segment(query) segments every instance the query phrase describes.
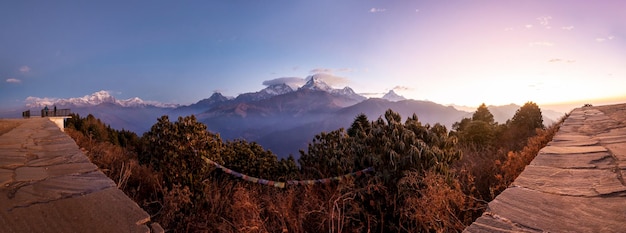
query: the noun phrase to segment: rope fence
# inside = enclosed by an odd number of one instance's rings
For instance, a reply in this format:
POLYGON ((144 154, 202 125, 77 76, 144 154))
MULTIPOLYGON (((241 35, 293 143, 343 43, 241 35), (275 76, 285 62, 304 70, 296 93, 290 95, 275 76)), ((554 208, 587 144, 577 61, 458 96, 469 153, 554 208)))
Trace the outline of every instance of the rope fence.
POLYGON ((333 181, 340 181, 349 177, 359 177, 369 172, 374 171, 373 167, 369 167, 362 170, 338 176, 320 179, 304 180, 289 180, 285 182, 279 181, 268 180, 246 175, 232 170, 217 163, 207 158, 204 159, 209 163, 217 167, 215 168, 221 169, 225 173, 230 175, 244 180, 250 182, 280 188, 284 188, 288 185, 294 186, 299 185, 304 185, 325 184, 329 183, 333 181))

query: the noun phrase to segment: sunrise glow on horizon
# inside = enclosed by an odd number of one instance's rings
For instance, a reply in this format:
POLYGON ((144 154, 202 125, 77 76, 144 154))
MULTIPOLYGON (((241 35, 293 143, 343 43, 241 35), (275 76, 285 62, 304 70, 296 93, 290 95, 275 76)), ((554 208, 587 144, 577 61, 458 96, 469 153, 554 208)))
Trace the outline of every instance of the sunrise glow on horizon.
POLYGON ((519 104, 531 101, 544 105, 616 102, 626 102, 626 18, 624 1, 596 1, 570 0, 538 1, 458 1, 452 2, 430 1, 276 1, 254 2, 242 1, 177 3, 148 1, 91 3, 78 1, 42 2, 8 2, 0 4, 0 25, 4 34, 0 42, 0 106, 22 106, 28 96, 65 98, 82 96, 101 90, 109 90, 121 99, 134 97, 168 103, 190 104, 207 97, 217 91, 229 96, 258 91, 267 83, 287 77, 303 79, 312 74, 320 72, 336 77, 328 82, 336 88, 349 86, 357 92, 370 96, 381 96, 390 90, 412 99, 465 106, 519 104))

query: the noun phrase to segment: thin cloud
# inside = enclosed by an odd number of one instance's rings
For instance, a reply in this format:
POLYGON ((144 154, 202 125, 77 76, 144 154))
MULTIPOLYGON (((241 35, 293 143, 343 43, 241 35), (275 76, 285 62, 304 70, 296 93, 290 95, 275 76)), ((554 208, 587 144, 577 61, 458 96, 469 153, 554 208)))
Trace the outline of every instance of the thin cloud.
POLYGON ((512 27, 508 27, 503 30, 507 31, 512 31, 515 29, 512 27))
POLYGON ((574 26, 565 26, 561 28, 561 29, 570 31, 574 29, 574 26))
POLYGON ((524 28, 530 29, 534 26, 532 24, 528 24, 524 26, 526 27, 524 28))
POLYGON ((529 43, 529 46, 532 47, 541 46, 546 47, 550 47, 554 45, 554 44, 550 42, 541 41, 539 42, 533 42, 529 43))
POLYGON ((372 8, 368 11, 371 13, 378 13, 387 11, 387 9, 383 8, 372 8))
POLYGON ((547 29, 549 29, 552 27, 550 26, 549 25, 549 21, 553 18, 550 16, 541 16, 543 17, 538 17, 537 20, 538 20, 540 25, 547 29))
POLYGON ((22 80, 13 78, 10 78, 6 79, 6 82, 9 83, 21 83, 21 81, 22 80))
POLYGON ((20 72, 23 73, 27 73, 31 71, 31 68, 29 66, 23 65, 25 66, 21 66, 19 69, 20 72))
POLYGON ((550 59, 548 62, 554 63, 561 62, 569 63, 573 63, 576 61, 574 60, 570 60, 572 59, 565 60, 558 58, 552 58, 554 59, 550 59))
POLYGON ((310 71, 311 74, 320 73, 333 73, 333 69, 329 68, 315 68, 310 71))
POLYGON ((413 90, 413 88, 405 86, 396 86, 392 88, 392 90, 397 91, 408 91, 413 90))
POLYGON ((340 68, 336 69, 330 68, 315 68, 310 71, 311 74, 322 73, 328 73, 333 74, 331 73, 348 72, 352 72, 355 70, 351 68, 340 68))
POLYGON ((596 41, 597 42, 601 43, 606 41, 608 40, 612 40, 616 37, 612 36, 607 36, 609 37, 604 38, 606 37, 599 37, 595 39, 596 41))
POLYGON ((386 94, 387 93, 381 92, 361 92, 357 94, 359 94, 365 96, 378 96, 386 94))
MULTIPOLYGON (((348 83, 351 81, 347 78, 333 75, 334 74, 322 73, 318 73, 314 75, 317 79, 322 81, 327 84, 331 86, 340 86, 348 83)), ((314 76, 312 75, 308 77, 307 77, 306 81, 308 81, 314 76)))
POLYGON ((215 89, 211 92, 216 93, 220 93, 220 94, 225 92, 228 90, 224 89, 215 89))
POLYGON ((279 78, 263 81, 262 85, 269 86, 276 85, 285 84, 291 87, 298 87, 304 85, 305 81, 305 79, 297 77, 281 77, 279 78))
POLYGON ((541 16, 543 17, 538 17, 537 19, 540 23, 541 25, 545 26, 549 24, 549 20, 551 20, 551 17, 549 16, 541 16))

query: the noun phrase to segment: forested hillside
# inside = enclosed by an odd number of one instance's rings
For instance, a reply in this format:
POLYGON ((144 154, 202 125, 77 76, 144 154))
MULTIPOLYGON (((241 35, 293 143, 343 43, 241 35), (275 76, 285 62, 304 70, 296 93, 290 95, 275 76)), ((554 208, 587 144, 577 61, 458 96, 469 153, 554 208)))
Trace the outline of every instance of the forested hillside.
POLYGON ((405 118, 392 110, 387 110, 381 118, 370 120, 363 114, 357 115, 349 128, 320 133, 313 138, 307 150, 301 151, 298 163, 291 157, 279 160, 277 156, 254 142, 222 140, 219 135, 207 131, 207 126, 198 122, 194 116, 182 117, 173 122, 166 116, 159 118, 149 131, 140 137, 131 132, 114 130, 92 116, 82 117, 75 115, 67 121, 67 132, 96 164, 128 195, 151 214, 153 221, 159 222, 164 228, 177 232, 197 231, 218 232, 446 232, 461 231, 483 212, 487 203, 508 186, 556 132, 558 125, 544 127, 540 109, 530 101, 520 108, 512 119, 503 124, 496 123, 485 105, 481 105, 472 116, 454 124, 452 131, 439 124, 422 124, 416 114, 405 118))

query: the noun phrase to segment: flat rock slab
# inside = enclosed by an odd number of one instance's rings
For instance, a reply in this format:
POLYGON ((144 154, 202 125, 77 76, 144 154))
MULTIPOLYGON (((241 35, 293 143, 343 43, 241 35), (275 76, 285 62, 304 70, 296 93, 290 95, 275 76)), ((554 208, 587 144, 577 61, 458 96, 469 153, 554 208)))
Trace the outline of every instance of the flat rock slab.
POLYGON ((626 194, 626 187, 620 181, 616 173, 610 170, 598 169, 566 169, 550 167, 536 166, 529 165, 518 178, 514 181, 513 186, 519 186, 543 192, 561 195, 578 196, 586 196, 590 197, 623 192, 626 194))
MULTIPOLYGON (((146 224, 150 221, 150 216, 140 208, 121 191, 116 188, 109 188, 101 191, 60 200, 37 204, 21 208, 14 208, 9 211, 0 211, 0 231, 5 232, 151 232, 146 224)), ((6 196, 0 196, 0 202, 11 201, 7 200, 6 196)))
POLYGON ((546 146, 539 151, 539 153, 552 154, 580 154, 584 153, 603 152, 608 150, 605 147, 601 146, 546 146))
POLYGON ((481 217, 473 224, 464 230, 467 232, 583 232, 624 232, 626 221, 626 206, 625 197, 577 197, 548 194, 520 187, 510 187, 489 203, 489 211, 481 217))
POLYGON ((544 166, 557 168, 580 169, 584 168, 589 169, 595 168, 604 169, 610 169, 615 167, 615 159, 610 153, 606 152, 593 152, 595 153, 575 154, 538 154, 533 161, 531 161, 530 165, 535 166, 544 166))
POLYGON ((616 106, 588 107, 575 109, 564 122, 553 139, 524 170, 512 185, 490 202, 487 211, 471 225, 466 228, 464 232, 626 232, 626 186, 624 179, 626 168, 626 105, 614 105, 616 106))
POLYGON ((115 183, 101 172, 80 150, 74 141, 67 135, 60 131, 54 123, 44 117, 21 120, 16 127, 0 136, 0 232, 148 232, 160 229, 158 223, 150 223, 150 216, 116 187, 115 183))

